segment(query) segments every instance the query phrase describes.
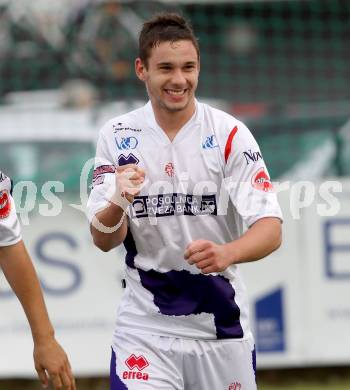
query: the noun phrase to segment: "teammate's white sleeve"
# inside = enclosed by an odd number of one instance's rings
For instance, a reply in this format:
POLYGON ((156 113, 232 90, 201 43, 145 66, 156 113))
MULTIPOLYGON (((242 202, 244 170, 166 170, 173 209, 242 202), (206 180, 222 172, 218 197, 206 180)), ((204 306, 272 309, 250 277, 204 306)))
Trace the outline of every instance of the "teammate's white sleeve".
POLYGON ((17 243, 22 239, 20 225, 17 217, 16 212, 14 201, 11 195, 11 180, 0 172, 0 238, 0 246, 6 246, 13 245, 17 243))
POLYGON ((109 152, 107 142, 103 133, 103 129, 102 128, 98 141, 96 151, 95 163, 93 176, 92 189, 88 200, 87 209, 87 215, 90 222, 91 222, 95 214, 103 209, 107 206, 115 191, 115 165, 109 152))
POLYGON ((259 146, 248 128, 243 123, 239 122, 232 129, 227 138, 225 146, 225 166, 224 171, 226 186, 229 190, 230 199, 248 227, 258 220, 265 217, 279 217, 282 221, 282 213, 264 161, 259 146))

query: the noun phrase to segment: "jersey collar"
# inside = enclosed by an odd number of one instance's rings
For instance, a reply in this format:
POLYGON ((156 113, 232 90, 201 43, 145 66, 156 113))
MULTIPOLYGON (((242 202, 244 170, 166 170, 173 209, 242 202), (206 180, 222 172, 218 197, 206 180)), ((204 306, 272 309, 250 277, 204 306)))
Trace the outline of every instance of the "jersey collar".
MULTIPOLYGON (((202 104, 195 99, 195 104, 196 108, 193 115, 184 125, 179 131, 175 137, 172 142, 174 144, 179 142, 186 137, 189 133, 191 131, 200 124, 200 119, 202 115, 202 104)), ((154 112, 152 106, 151 101, 147 101, 149 102, 144 106, 144 115, 147 125, 163 139, 165 143, 172 143, 167 136, 164 131, 158 124, 155 118, 154 112)))

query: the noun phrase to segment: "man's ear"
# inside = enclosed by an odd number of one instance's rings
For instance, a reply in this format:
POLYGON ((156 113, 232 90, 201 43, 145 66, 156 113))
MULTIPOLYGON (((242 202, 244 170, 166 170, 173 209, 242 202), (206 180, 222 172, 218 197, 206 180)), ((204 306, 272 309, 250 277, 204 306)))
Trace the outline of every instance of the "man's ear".
POLYGON ((141 81, 145 81, 145 73, 146 67, 142 60, 140 58, 136 58, 135 63, 135 72, 137 76, 141 81))

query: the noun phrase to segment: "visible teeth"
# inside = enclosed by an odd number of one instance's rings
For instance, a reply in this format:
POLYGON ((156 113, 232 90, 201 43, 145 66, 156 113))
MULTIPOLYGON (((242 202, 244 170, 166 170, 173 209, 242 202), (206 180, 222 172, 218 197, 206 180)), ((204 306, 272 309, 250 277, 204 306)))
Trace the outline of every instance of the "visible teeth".
POLYGON ((175 90, 168 90, 170 89, 166 90, 167 92, 167 93, 176 95, 180 95, 184 93, 186 91, 182 90, 179 91, 175 90))

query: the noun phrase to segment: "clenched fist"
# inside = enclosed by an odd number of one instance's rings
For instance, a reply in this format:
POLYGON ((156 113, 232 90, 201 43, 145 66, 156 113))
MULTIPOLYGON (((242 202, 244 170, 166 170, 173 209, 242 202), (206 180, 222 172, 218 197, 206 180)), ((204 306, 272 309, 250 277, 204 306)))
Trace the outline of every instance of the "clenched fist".
POLYGON ((232 255, 225 244, 221 245, 215 243, 211 241, 205 240, 197 240, 190 243, 187 247, 184 254, 185 259, 189 264, 194 265, 204 274, 220 272, 224 271, 229 266, 233 263, 232 255))
POLYGON ((124 209, 131 203, 133 202, 135 196, 139 194, 141 190, 143 184, 145 180, 145 171, 134 164, 128 164, 116 168, 115 175, 116 187, 116 191, 112 199, 112 201, 124 209))

